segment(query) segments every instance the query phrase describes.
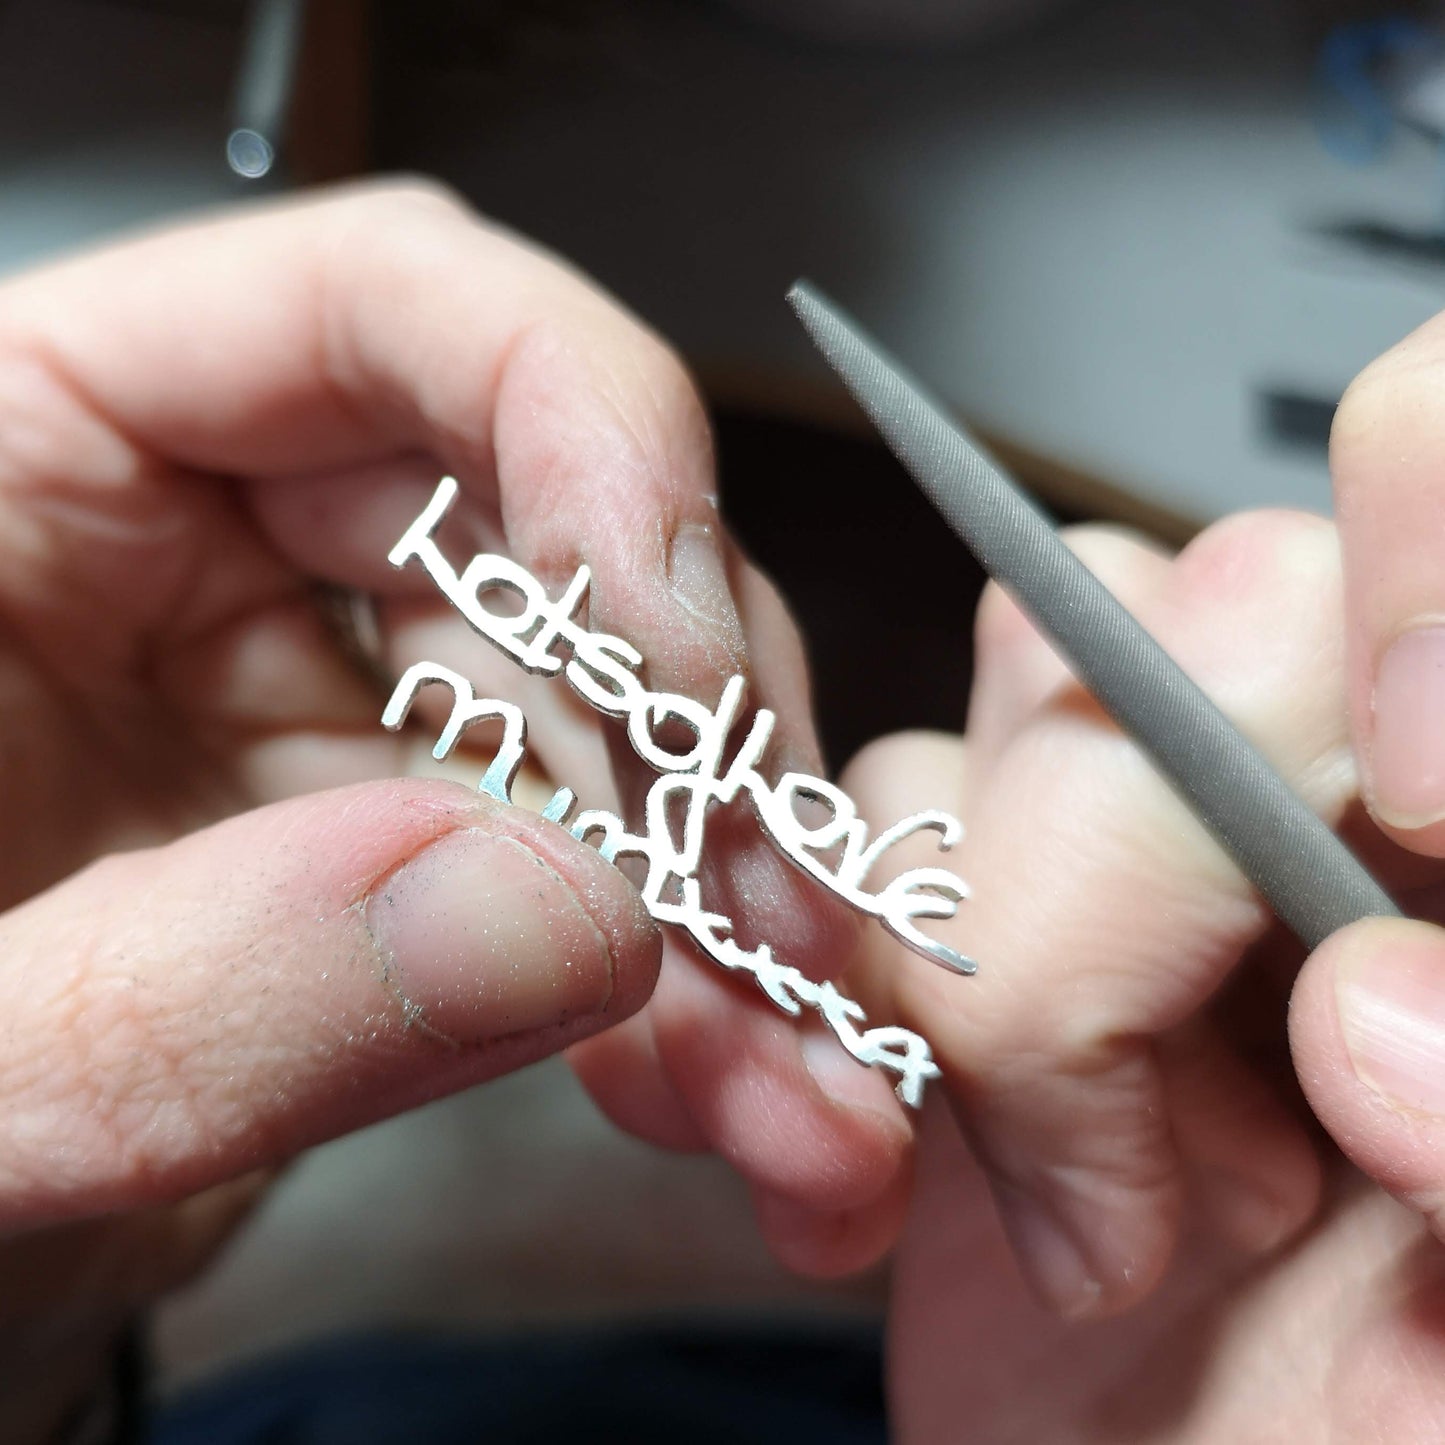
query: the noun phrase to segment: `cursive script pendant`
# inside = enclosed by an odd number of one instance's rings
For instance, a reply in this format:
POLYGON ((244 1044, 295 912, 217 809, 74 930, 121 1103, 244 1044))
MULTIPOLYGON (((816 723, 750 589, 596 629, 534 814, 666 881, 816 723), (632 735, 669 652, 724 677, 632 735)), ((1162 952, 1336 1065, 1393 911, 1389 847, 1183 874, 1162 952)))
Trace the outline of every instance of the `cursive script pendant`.
MULTIPOLYGON (((853 1058, 897 1074, 897 1094, 916 1108, 927 1080, 940 1074, 925 1039, 901 1027, 867 1027, 863 1009, 828 982, 818 983, 775 959, 768 944, 746 951, 732 939, 733 921, 705 909, 697 880, 708 808, 746 794, 767 836, 788 860, 926 958, 962 974, 975 972, 974 962, 917 929, 916 918, 950 918, 969 891, 962 880, 942 867, 913 868, 874 893, 865 884, 880 856, 899 841, 925 829, 937 831, 939 850, 950 849, 963 833, 959 822, 942 811, 919 812, 885 830, 871 841, 851 799, 826 780, 791 771, 771 785, 757 770, 775 725, 775 713, 759 708, 730 761, 724 751, 743 704, 744 678, 731 677, 715 710, 682 696, 648 691, 637 673, 644 659, 629 643, 588 629, 574 620, 590 587, 590 570, 580 566, 559 599, 552 602, 537 579, 507 557, 479 553, 458 574, 433 539, 458 492, 457 482, 444 477, 427 506, 389 554, 397 568, 416 559, 471 627, 532 674, 561 675, 592 708, 626 721, 628 737, 639 756, 659 773, 644 799, 643 832, 631 833, 618 815, 603 810, 576 811, 576 794, 560 787, 542 813, 583 841, 595 840, 604 859, 635 856, 646 866, 642 900, 657 920, 682 928, 710 958, 727 970, 749 973, 777 1007, 795 1017, 805 1005, 817 1011, 853 1058), (653 731, 668 719, 683 722, 694 740, 683 752, 662 746, 653 731), (521 599, 521 611, 492 611, 482 599, 500 591, 521 599), (805 825, 796 814, 798 799, 822 805, 825 821, 805 825), (681 813, 680 837, 669 822, 681 813)), ((432 753, 445 760, 471 724, 499 719, 504 736, 479 789, 506 804, 526 750, 526 719, 518 707, 505 701, 477 698, 468 679, 439 664, 424 661, 409 668, 395 687, 381 720, 389 730, 400 729, 421 687, 436 682, 450 687, 454 703, 432 753)))

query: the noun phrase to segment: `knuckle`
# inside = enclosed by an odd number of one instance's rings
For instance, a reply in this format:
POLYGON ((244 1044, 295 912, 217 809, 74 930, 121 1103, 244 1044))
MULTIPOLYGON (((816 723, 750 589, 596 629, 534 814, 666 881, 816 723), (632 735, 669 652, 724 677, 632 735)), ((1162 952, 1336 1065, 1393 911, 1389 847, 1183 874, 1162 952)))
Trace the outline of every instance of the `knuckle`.
POLYGON ((710 428, 699 389, 691 373, 674 350, 646 329, 638 332, 637 364, 641 378, 645 381, 652 403, 658 414, 680 428, 691 443, 710 446, 710 428))
POLYGON ((697 386, 680 357, 658 336, 608 304, 608 326, 616 333, 602 381, 609 398, 618 409, 625 408, 632 418, 634 426, 645 429, 651 426, 682 427, 691 438, 706 430, 705 411, 697 386))
POLYGON ((432 177, 420 175, 397 175, 348 189, 332 199, 332 203, 361 212, 363 216, 374 219, 405 218, 415 221, 453 220, 472 217, 474 213, 471 206, 461 194, 446 184, 432 177))
POLYGON ((982 656, 1010 649, 1028 639, 1033 633, 1032 624, 1018 605, 997 582, 989 581, 984 587, 976 610, 974 632, 976 651, 982 656))
POLYGON ((1117 986, 1109 974, 1085 968, 1087 983, 1074 979, 1069 987, 1048 992, 1020 987, 1000 991, 989 1003, 987 1036, 976 1045, 980 1070, 1002 1089, 1022 1088, 1039 1079, 1061 1076, 1082 1080, 1103 1077, 1118 1065, 1122 1019, 1110 992, 1117 986))
MULTIPOLYGON (((1063 528, 1060 535, 1067 545, 1108 588, 1126 597, 1145 592, 1169 558, 1166 550, 1143 534, 1129 528, 1112 524, 1088 523, 1063 528)), ((1036 629, 1023 611, 996 582, 988 582, 981 596, 975 619, 975 643, 981 655, 1009 651, 1037 639, 1036 629)))
POLYGON ((1301 512, 1273 511, 1243 514, 1210 528, 1185 550, 1162 618, 1161 641, 1172 642, 1182 663, 1223 710, 1234 719, 1316 809, 1330 815, 1344 806, 1354 785, 1347 721, 1342 560, 1334 524, 1301 512))
POLYGON ((1127 606, 1135 606, 1150 597, 1167 570, 1171 554, 1162 544, 1131 528, 1112 524, 1089 524, 1066 529, 1063 539, 1092 573, 1127 606))
POLYGON ((349 285, 357 294, 388 293, 417 284, 438 285, 467 258, 457 247, 470 228, 480 230, 481 222, 462 199, 438 184, 404 181, 360 186, 331 196, 320 202, 315 216, 321 236, 322 280, 345 295, 349 285))
POLYGON ((508 358, 510 370, 525 374, 529 380, 551 378, 558 372, 589 368, 593 384, 609 390, 615 399, 647 395, 658 411, 700 408, 701 403, 691 377, 678 356, 664 342, 603 297, 587 289, 565 298, 567 304, 542 309, 519 329, 508 358))
POLYGON ((689 373, 671 349, 599 297, 599 304, 572 305, 531 319, 516 335, 507 355, 498 408, 528 417, 528 445, 538 485, 573 487, 578 455, 590 450, 611 460, 593 471, 589 485, 600 498, 609 493, 629 506, 647 498, 669 505, 679 500, 693 478, 710 474, 710 433, 703 404, 689 373), (531 423, 544 414, 565 415, 566 425, 541 430, 531 423))
POLYGON ((1284 588, 1292 593, 1303 583, 1317 583, 1331 571, 1338 571, 1338 553, 1333 525, 1326 519, 1300 510, 1268 509, 1234 514, 1208 527, 1187 545, 1174 568, 1175 587, 1187 603, 1208 605, 1261 603, 1274 600, 1284 588))

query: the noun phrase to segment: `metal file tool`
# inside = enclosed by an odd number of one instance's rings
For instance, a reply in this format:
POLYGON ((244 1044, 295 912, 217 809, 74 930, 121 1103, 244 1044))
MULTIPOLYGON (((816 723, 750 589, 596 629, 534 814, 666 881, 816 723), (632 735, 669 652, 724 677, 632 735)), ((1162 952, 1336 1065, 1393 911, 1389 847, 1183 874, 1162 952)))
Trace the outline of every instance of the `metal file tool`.
POLYGON ((1285 923, 1312 949, 1340 927, 1364 917, 1398 915, 1399 910, 1355 857, 1139 623, 1063 543, 1050 520, 952 418, 848 317, 810 285, 799 282, 787 298, 820 351, 852 393, 907 471, 988 572, 1015 598, 1116 722, 1137 741, 1285 923))

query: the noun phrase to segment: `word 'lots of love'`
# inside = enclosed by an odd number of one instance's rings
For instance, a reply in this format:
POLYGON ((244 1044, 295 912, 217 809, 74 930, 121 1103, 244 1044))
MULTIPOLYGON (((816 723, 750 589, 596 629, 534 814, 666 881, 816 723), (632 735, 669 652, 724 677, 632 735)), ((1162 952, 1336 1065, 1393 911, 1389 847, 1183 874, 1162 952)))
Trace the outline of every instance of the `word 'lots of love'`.
MULTIPOLYGON (((767 943, 749 951, 735 943, 732 920, 706 909, 698 880, 708 808, 745 795, 765 833, 788 860, 923 956, 960 973, 973 973, 973 962, 917 929, 916 918, 950 918, 968 890, 960 878, 940 867, 914 868, 870 892, 866 881, 883 853, 920 830, 935 830, 940 850, 952 847, 963 831, 952 815, 930 810, 904 819, 872 839, 848 796, 823 779, 792 771, 770 784, 758 769, 776 723, 775 713, 758 708, 730 758, 727 749, 744 705, 745 679, 732 676, 712 710, 684 696, 647 690, 639 674, 644 658, 623 639, 590 630, 576 620, 590 586, 590 570, 582 565, 555 602, 533 575, 505 556, 479 553, 458 573, 434 539, 459 489, 446 477, 389 555, 395 567, 417 560, 469 625, 531 674, 559 674, 593 709, 623 720, 636 753, 660 774, 645 795, 641 831, 631 831, 616 813, 576 809, 576 796, 560 787, 543 812, 581 840, 595 841, 603 858, 637 857, 646 867, 641 896, 655 919, 682 928, 719 966, 750 974, 775 1005, 793 1017, 805 1006, 817 1011, 851 1056, 898 1074, 897 1094, 916 1108, 926 1080, 939 1074, 925 1040, 900 1026, 864 1028, 866 1013, 829 982, 816 982, 776 959, 767 943)), ((526 719, 513 703, 477 697, 467 678, 439 664, 421 661, 401 676, 382 718, 387 728, 400 729, 421 687, 439 682, 452 688, 452 709, 432 752, 439 760, 450 756, 468 727, 488 719, 502 722, 503 738, 479 788, 507 804, 526 748, 526 719)))

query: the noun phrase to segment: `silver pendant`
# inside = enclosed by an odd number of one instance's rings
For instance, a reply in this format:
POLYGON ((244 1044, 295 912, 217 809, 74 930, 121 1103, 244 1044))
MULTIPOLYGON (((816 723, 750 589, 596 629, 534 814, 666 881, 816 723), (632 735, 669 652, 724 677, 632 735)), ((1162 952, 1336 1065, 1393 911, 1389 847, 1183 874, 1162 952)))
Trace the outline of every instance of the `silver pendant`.
MULTIPOLYGON (((963 833, 953 816, 932 809, 904 819, 872 839, 847 794, 823 779, 792 771, 771 785, 757 770, 776 723, 775 713, 759 708, 731 760, 723 752, 744 700, 744 678, 731 677, 715 710, 680 695, 649 692, 637 674, 644 660, 625 640, 588 630, 574 619, 589 590, 590 570, 582 565, 555 603, 531 574, 507 557, 479 553, 458 574, 437 546, 434 536, 459 490, 448 476, 388 556, 396 568, 417 560, 471 627, 532 674, 562 675, 581 697, 600 712, 626 721, 628 737, 639 756, 659 773, 644 799, 644 831, 632 833, 614 812, 577 809, 573 790, 559 787, 542 814, 581 840, 594 841, 605 860, 634 855, 646 864, 642 898, 654 918, 683 929, 710 958, 727 970, 749 973, 777 1007, 792 1016, 814 1008, 853 1058, 897 1074, 896 1092, 907 1105, 918 1107, 926 1080, 940 1075, 925 1039, 901 1027, 866 1028, 863 1008, 827 982, 818 983, 775 959, 767 943, 749 952, 732 940, 733 921, 705 909, 697 877, 709 807, 746 794, 765 833, 789 861, 924 957, 963 975, 975 972, 973 961, 918 930, 915 919, 952 917, 969 890, 960 878, 939 866, 911 869, 873 893, 866 880, 882 853, 921 830, 937 831, 939 851, 950 849, 963 833), (684 723, 695 740, 682 752, 661 746, 653 731, 669 718, 684 723), (804 824, 796 814, 797 800, 823 805, 825 822, 804 824), (483 599, 501 591, 522 602, 520 611, 492 611, 483 599)), ((482 792, 510 804, 512 784, 525 756, 527 725, 521 710, 506 701, 478 698, 467 678, 439 664, 421 661, 408 669, 393 691, 381 721, 393 732, 402 726, 421 687, 436 682, 450 687, 454 701, 432 754, 446 760, 470 726, 485 719, 502 722, 503 739, 479 786, 482 792)))

